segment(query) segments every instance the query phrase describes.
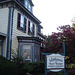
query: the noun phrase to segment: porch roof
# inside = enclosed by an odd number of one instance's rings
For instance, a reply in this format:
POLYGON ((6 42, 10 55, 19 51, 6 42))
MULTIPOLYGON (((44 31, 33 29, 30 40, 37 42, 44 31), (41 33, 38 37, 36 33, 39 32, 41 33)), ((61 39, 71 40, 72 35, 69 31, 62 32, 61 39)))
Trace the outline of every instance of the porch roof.
POLYGON ((21 36, 17 36, 18 40, 34 40, 39 42, 43 41, 38 37, 31 37, 21 36))

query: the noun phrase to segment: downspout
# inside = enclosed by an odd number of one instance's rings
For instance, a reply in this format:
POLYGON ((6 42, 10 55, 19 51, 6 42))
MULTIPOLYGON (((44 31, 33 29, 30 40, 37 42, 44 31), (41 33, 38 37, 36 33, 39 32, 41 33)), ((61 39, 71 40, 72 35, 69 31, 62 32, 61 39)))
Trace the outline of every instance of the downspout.
POLYGON ((13 26, 13 19, 14 9, 12 5, 9 7, 9 12, 8 25, 7 38, 7 45, 6 54, 6 58, 10 60, 11 60, 11 56, 12 44, 12 38, 13 26))

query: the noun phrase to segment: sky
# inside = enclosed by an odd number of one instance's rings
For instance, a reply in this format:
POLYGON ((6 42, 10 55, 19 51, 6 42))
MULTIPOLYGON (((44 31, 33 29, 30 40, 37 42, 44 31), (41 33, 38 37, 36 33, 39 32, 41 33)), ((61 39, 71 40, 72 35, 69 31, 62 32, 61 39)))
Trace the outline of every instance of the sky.
POLYGON ((43 27, 43 34, 46 35, 51 35, 52 32, 58 32, 57 29, 58 26, 67 25, 72 25, 72 21, 75 16, 75 0, 32 0, 32 1, 34 5, 33 9, 33 13, 42 23, 41 24, 43 27))

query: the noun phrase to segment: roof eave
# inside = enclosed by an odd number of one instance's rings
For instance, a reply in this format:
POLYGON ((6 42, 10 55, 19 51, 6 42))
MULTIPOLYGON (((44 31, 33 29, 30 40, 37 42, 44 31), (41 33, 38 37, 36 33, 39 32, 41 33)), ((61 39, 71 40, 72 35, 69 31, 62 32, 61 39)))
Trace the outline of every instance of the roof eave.
POLYGON ((26 9, 22 3, 18 0, 19 1, 13 0, 21 7, 33 18, 40 24, 42 22, 34 16, 31 12, 26 9))

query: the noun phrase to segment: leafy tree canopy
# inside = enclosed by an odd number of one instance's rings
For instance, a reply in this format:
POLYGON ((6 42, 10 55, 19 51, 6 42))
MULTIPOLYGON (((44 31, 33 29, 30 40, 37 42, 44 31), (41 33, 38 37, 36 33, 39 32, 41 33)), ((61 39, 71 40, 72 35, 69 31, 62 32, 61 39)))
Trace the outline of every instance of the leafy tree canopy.
POLYGON ((52 35, 49 35, 46 40, 45 40, 42 42, 44 46, 44 49, 43 47, 42 52, 49 53, 58 53, 56 52, 62 53, 63 52, 62 45, 63 40, 65 43, 65 50, 66 56, 73 57, 75 57, 75 29, 74 25, 75 25, 74 23, 72 28, 70 25, 60 26, 56 29, 60 31, 57 33, 53 32, 52 35))

